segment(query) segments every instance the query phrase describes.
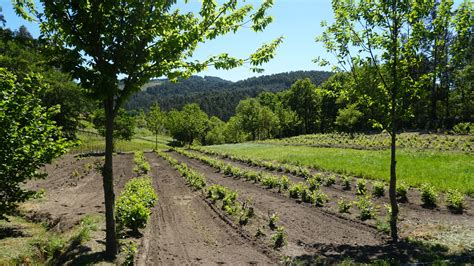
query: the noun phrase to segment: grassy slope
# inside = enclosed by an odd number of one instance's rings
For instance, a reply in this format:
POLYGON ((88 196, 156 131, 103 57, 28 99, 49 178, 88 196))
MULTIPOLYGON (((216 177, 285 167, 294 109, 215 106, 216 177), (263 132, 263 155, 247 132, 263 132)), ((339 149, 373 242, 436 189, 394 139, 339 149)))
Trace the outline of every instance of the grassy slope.
MULTIPOLYGON (((221 145, 205 147, 212 150, 253 157, 258 159, 273 160, 295 164, 299 164, 336 172, 347 173, 362 177, 389 180, 389 172, 390 154, 388 150, 376 151, 335 148, 325 148, 286 146, 266 144, 242 143, 244 144, 221 145)), ((402 180, 413 186, 418 186, 422 183, 428 182, 441 190, 455 188, 474 196, 474 165, 472 155, 460 152, 412 151, 398 150, 397 157, 397 168, 398 180, 402 180)))

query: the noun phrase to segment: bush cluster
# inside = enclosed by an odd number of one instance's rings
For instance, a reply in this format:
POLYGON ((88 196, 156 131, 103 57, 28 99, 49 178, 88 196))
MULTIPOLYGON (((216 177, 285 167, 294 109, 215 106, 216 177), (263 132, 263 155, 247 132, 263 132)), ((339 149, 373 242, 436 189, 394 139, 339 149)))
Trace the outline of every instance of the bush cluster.
POLYGON ((385 194, 385 184, 383 182, 379 181, 375 181, 372 186, 372 195, 375 197, 383 197, 385 194))
POLYGON ((357 200, 356 204, 360 212, 360 219, 362 220, 366 220, 371 219, 375 217, 375 210, 373 205, 369 197, 370 196, 365 195, 367 196, 362 196, 358 197, 358 202, 357 200))
POLYGON ((438 194, 433 186, 432 186, 428 184, 423 184, 421 187, 421 199, 425 207, 435 207, 437 204, 438 198, 438 194))
POLYGON ((454 213, 462 213, 464 208, 464 195, 460 192, 457 190, 449 190, 446 194, 446 200, 447 206, 450 211, 454 213))
POLYGON ((116 221, 120 227, 126 227, 134 231, 138 231, 139 228, 144 228, 151 214, 151 209, 154 205, 157 199, 157 197, 152 185, 152 181, 150 177, 142 177, 138 178, 134 178, 127 182, 116 203, 115 209, 116 221))

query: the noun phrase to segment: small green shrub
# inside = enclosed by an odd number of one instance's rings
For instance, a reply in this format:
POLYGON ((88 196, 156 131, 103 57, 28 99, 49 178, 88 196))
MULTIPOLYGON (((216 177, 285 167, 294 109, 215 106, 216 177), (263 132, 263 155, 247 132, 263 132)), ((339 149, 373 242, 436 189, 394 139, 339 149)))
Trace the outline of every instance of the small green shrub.
POLYGON ((309 189, 312 191, 319 189, 320 185, 320 183, 314 176, 309 178, 308 177, 307 181, 309 189))
POLYGON ((385 185, 384 183, 380 181, 377 181, 373 183, 372 188, 372 195, 375 197, 383 197, 385 194, 385 185))
POLYGON ((446 200, 447 206, 450 211, 454 213, 462 213, 464 208, 464 195, 460 192, 457 190, 449 190, 446 194, 446 200))
POLYGON ((278 177, 273 175, 269 175, 267 174, 268 175, 264 175, 261 180, 262 185, 266 187, 267 188, 274 188, 278 187, 279 183, 279 181, 278 177))
POLYGON ((321 191, 317 190, 319 191, 314 191, 314 204, 319 207, 325 206, 323 205, 328 202, 329 199, 327 195, 321 191))
POLYGON ((288 190, 289 186, 289 180, 287 176, 283 175, 280 180, 280 186, 279 184, 280 191, 288 190))
POLYGON ((291 198, 296 198, 296 199, 300 198, 303 192, 304 188, 305 187, 303 183, 299 182, 299 183, 291 185, 289 189, 289 194, 291 198))
POLYGON ((365 195, 367 193, 367 189, 366 180, 364 179, 358 179, 356 185, 356 195, 365 195))
POLYGON ((369 197, 367 196, 360 196, 359 198, 358 196, 357 206, 360 211, 360 219, 363 220, 371 219, 375 217, 375 212, 374 207, 369 197))
POLYGON ((273 249, 274 248, 277 249, 282 247, 286 245, 287 243, 287 235, 285 231, 284 230, 284 226, 283 228, 282 226, 277 228, 276 233, 271 236, 273 249))
POLYGON ((275 230, 277 227, 277 223, 276 225, 277 221, 278 223, 279 217, 277 213, 272 213, 274 214, 270 215, 268 225, 271 230, 275 230))
POLYGON ((341 199, 337 202, 339 213, 349 213, 349 211, 352 205, 351 201, 347 201, 342 198, 339 198, 341 199))
POLYGON ((474 123, 464 122, 466 123, 460 123, 456 124, 453 128, 453 131, 458 134, 467 134, 474 133, 474 123))
POLYGON ((344 190, 350 190, 351 188, 352 177, 344 175, 343 177, 342 175, 342 185, 344 190))
POLYGON ((331 174, 327 176, 324 180, 324 185, 327 186, 331 186, 335 184, 336 183, 336 179, 335 175, 331 174))
POLYGON ((408 200, 407 195, 409 187, 408 186, 405 182, 402 181, 397 185, 396 190, 396 195, 398 199, 398 201, 403 202, 409 201, 408 200))
POLYGON ((433 186, 432 186, 428 184, 423 184, 421 188, 421 199, 425 207, 432 207, 436 206, 438 198, 438 194, 433 186))
POLYGON ((115 208, 116 220, 120 227, 124 226, 133 230, 137 232, 139 228, 144 228, 151 214, 151 209, 154 205, 157 197, 153 188, 151 179, 147 176, 142 178, 134 178, 127 182, 124 189, 117 200, 115 208))

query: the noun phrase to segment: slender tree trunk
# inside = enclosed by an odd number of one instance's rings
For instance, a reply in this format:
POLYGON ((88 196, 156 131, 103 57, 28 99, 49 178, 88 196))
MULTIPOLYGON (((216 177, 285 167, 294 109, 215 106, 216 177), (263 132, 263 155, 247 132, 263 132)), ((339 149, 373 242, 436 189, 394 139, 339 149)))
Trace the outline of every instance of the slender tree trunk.
POLYGON ((398 241, 397 218, 398 220, 398 207, 396 197, 396 135, 395 126, 392 126, 391 141, 391 150, 390 173, 390 179, 389 194, 391 209, 390 225, 391 231, 391 236, 393 241, 396 242, 398 241))
POLYGON ((397 15, 397 6, 398 2, 395 2, 392 9, 393 31, 392 29, 393 60, 391 72, 393 80, 393 86, 391 92, 391 150, 390 173, 390 179, 389 194, 391 209, 390 225, 391 237, 394 242, 398 242, 398 231, 397 227, 398 211, 398 207, 396 197, 396 136, 397 124, 396 126, 397 118, 397 93, 400 86, 400 81, 398 77, 398 53, 399 49, 398 47, 399 23, 399 19, 397 15))
POLYGON ((158 135, 156 132, 155 137, 155 150, 157 150, 158 135))
POLYGON ((103 182, 105 206, 106 232, 106 256, 110 259, 115 259, 117 252, 117 248, 116 233, 114 212, 115 206, 115 200, 113 178, 113 145, 114 147, 113 139, 114 117, 114 102, 113 98, 109 98, 104 101, 104 105, 106 118, 106 138, 105 161, 102 174, 103 176, 103 182))

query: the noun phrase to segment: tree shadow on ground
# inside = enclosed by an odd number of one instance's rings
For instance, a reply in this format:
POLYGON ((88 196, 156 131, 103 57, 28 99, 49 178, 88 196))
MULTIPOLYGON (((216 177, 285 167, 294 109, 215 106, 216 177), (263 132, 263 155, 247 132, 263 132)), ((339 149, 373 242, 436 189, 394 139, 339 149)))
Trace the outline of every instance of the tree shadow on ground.
POLYGON ((362 246, 340 245, 327 245, 318 243, 306 245, 307 250, 311 250, 313 255, 307 254, 291 258, 291 264, 313 265, 318 264, 332 264, 344 261, 349 261, 357 263, 376 263, 377 261, 392 264, 417 263, 432 263, 436 262, 463 263, 474 263, 474 253, 471 251, 465 251, 461 253, 450 253, 447 247, 437 244, 432 244, 419 241, 407 240, 403 240, 397 243, 390 243, 378 246, 362 246))
POLYGON ((7 238, 14 238, 23 237, 27 237, 30 235, 25 234, 20 227, 0 227, 0 240, 7 238))

